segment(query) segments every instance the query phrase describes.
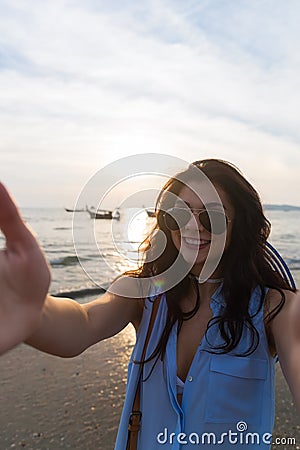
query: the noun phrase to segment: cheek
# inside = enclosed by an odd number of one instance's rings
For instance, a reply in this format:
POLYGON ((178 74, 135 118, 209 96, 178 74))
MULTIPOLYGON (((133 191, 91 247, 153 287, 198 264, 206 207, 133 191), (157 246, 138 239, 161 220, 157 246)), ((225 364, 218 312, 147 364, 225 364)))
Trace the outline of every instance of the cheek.
POLYGON ((219 258, 229 247, 231 243, 231 229, 227 229, 226 236, 224 234, 222 235, 216 235, 214 236, 211 248, 211 252, 210 256, 212 259, 217 258, 219 258))

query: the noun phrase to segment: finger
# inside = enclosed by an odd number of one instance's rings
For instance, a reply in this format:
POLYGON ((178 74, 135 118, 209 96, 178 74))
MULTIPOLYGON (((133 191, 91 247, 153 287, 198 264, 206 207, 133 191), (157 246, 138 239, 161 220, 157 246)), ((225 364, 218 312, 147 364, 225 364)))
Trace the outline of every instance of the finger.
POLYGON ((4 234, 8 243, 12 243, 21 242, 25 244, 26 242, 31 241, 32 236, 22 219, 16 205, 4 185, 0 181, 0 228, 4 234))

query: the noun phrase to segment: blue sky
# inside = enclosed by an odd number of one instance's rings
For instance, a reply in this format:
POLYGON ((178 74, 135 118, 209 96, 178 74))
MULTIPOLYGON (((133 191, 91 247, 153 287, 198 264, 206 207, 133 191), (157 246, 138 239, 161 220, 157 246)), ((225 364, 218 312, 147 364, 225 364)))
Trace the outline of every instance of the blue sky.
POLYGON ((213 0, 185 1, 158 0, 124 1, 87 1, 55 0, 42 2, 25 0, 0 0, 0 154, 1 176, 21 206, 72 206, 85 183, 98 170, 117 159, 129 155, 146 152, 163 153, 191 161, 208 157, 224 158, 236 164, 259 192, 265 203, 286 203, 300 205, 300 123, 299 119, 300 93, 300 4, 298 0, 277 1, 272 0, 232 1, 213 0))

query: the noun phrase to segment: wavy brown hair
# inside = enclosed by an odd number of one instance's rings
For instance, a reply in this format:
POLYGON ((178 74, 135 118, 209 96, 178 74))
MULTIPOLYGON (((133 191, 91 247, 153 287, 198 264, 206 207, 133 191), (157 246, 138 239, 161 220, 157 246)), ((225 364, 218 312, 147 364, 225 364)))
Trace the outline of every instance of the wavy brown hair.
MULTIPOLYGON (((170 231, 166 228, 163 218, 164 212, 171 206, 172 201, 166 193, 172 193, 179 196, 182 187, 197 179, 199 168, 213 184, 222 188, 229 198, 234 209, 234 218, 230 242, 228 247, 222 258, 224 269, 222 291, 226 306, 222 315, 211 319, 207 329, 213 325, 218 325, 224 343, 218 347, 211 346, 211 351, 215 353, 228 353, 236 348, 241 339, 244 327, 248 328, 251 333, 251 341, 243 356, 251 354, 257 348, 259 341, 259 334, 254 325, 248 309, 252 291, 258 285, 261 291, 260 304, 257 312, 264 306, 265 287, 273 288, 280 292, 281 298, 279 305, 268 313, 267 322, 271 321, 283 307, 285 300, 284 289, 294 291, 279 273, 272 268, 271 259, 267 250, 266 243, 270 233, 271 227, 269 220, 265 217, 259 195, 238 169, 231 163, 218 159, 207 159, 193 162, 188 168, 171 178, 163 187, 158 197, 156 205, 156 225, 144 243, 144 259, 138 271, 126 273, 136 277, 151 277, 155 275, 164 274, 165 270, 173 264, 176 258, 180 257, 172 239, 170 231), (155 258, 161 245, 159 229, 166 235, 166 245, 162 254, 155 258)), ((178 321, 178 331, 184 320, 191 318, 199 308, 199 290, 195 306, 192 310, 186 313, 181 310, 180 302, 190 288, 193 279, 187 274, 180 282, 166 292, 167 318, 165 326, 157 346, 147 361, 156 358, 164 358, 167 342, 173 325, 178 321)), ((182 261, 183 267, 186 262, 182 261)))

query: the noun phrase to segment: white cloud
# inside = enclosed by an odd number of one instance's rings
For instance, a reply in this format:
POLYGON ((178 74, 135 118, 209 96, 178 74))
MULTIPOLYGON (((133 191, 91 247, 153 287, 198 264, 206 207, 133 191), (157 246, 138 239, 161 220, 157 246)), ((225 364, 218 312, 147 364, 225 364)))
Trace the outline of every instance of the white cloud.
MULTIPOLYGON (((128 154, 152 151, 173 154, 188 160, 199 159, 198 155, 221 156, 243 166, 245 175, 257 182, 269 201, 299 203, 295 188, 291 193, 287 184, 282 191, 272 174, 294 181, 294 186, 300 187, 295 167, 299 167, 299 113, 300 93, 298 76, 300 67, 298 43, 300 38, 297 24, 300 16, 300 3, 291 0, 287 3, 259 2, 188 1, 96 2, 14 0, 0 3, 0 127, 0 159, 5 181, 20 192, 20 201, 25 202, 27 185, 32 184, 32 174, 17 176, 24 168, 26 160, 39 174, 38 179, 46 178, 49 166, 56 172, 55 183, 68 185, 66 202, 78 193, 71 177, 63 174, 74 172, 78 180, 116 158, 128 154), (14 171, 11 167, 11 159, 15 161, 14 171)), ((48 202, 57 203, 58 189, 53 189, 53 195, 49 194, 48 202)), ((40 192, 36 192, 32 202, 39 202, 40 192)))

